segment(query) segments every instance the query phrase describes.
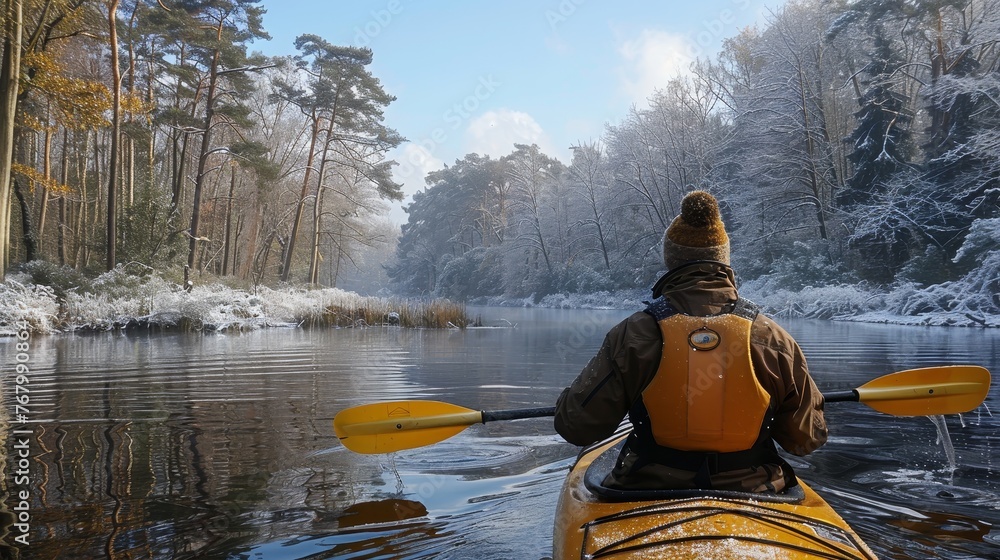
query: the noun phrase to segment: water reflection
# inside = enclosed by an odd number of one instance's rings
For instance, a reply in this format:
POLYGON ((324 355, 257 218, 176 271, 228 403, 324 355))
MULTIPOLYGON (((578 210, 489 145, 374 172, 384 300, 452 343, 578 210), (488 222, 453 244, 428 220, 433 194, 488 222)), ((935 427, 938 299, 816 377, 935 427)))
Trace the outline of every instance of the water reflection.
MULTIPOLYGON (((33 387, 39 424, 33 437, 32 545, 20 549, 21 558, 442 558, 538 558, 549 553, 556 494, 576 449, 554 436, 549 419, 477 425, 436 446, 384 456, 360 456, 345 451, 332 433, 331 420, 340 409, 367 402, 416 398, 441 400, 479 409, 549 406, 601 343, 605 331, 627 311, 479 310, 488 321, 517 324, 517 328, 447 331, 392 329, 274 330, 242 334, 116 334, 36 338, 33 387)), ((1000 439, 994 417, 977 413, 944 419, 954 447, 956 468, 952 470, 934 424, 922 418, 896 418, 877 414, 859 404, 828 405, 831 443, 794 465, 884 556, 934 557, 933 545, 959 556, 990 555, 998 544, 1000 439)), ((997 371, 1000 333, 959 329, 927 329, 798 321, 782 322, 801 341, 822 390, 848 389, 886 372, 945 363, 978 363, 997 371)), ((0 364, 10 363, 10 349, 0 340, 0 364)), ((11 406, 6 393, 0 423, 11 406)), ((995 390, 989 402, 1000 408, 995 390)))
POLYGON ((363 525, 381 524, 392 522, 397 522, 426 516, 428 512, 426 507, 420 502, 411 500, 397 499, 382 500, 356 503, 346 508, 337 519, 340 530, 363 525))

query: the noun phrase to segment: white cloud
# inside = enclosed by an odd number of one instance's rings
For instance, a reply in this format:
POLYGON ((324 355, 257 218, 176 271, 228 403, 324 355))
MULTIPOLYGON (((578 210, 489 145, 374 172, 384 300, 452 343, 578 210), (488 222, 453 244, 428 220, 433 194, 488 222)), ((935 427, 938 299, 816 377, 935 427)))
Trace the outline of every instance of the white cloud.
POLYGON ((527 113, 507 109, 489 110, 471 121, 466 130, 467 152, 499 158, 514 151, 514 144, 537 144, 545 154, 555 157, 563 155, 555 150, 549 137, 535 119, 527 113))
POLYGON ((637 37, 626 39, 620 42, 618 52, 623 62, 621 70, 622 89, 636 102, 645 102, 655 89, 665 87, 670 79, 688 72, 688 68, 693 59, 690 55, 692 46, 684 36, 659 30, 645 29, 637 37))
POLYGON ((426 187, 425 178, 429 172, 439 170, 444 167, 444 162, 435 156, 425 146, 410 142, 402 145, 389 154, 389 158, 400 163, 393 168, 393 179, 397 182, 402 184, 403 200, 399 202, 390 202, 389 218, 395 223, 400 224, 406 223, 408 216, 401 208, 412 201, 412 195, 426 187))

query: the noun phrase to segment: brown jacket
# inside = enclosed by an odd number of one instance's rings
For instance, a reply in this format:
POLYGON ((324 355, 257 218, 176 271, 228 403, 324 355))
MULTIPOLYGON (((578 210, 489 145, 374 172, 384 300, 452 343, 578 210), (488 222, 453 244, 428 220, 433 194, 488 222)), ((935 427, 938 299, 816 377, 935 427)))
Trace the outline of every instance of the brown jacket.
MULTIPOLYGON (((556 403, 555 428, 569 443, 587 445, 611 435, 657 371, 662 350, 662 340, 658 325, 650 314, 638 311, 611 329, 599 351, 570 386, 562 392, 556 403)), ((823 398, 809 374, 804 355, 795 340, 773 320, 760 314, 751 327, 751 357, 758 380, 770 396, 776 418, 770 435, 784 450, 797 455, 806 455, 826 442, 827 430, 823 414, 823 398)), ((721 265, 707 263, 687 267, 667 278, 661 292, 676 309, 689 315, 708 315, 720 313, 738 298, 731 269, 721 265)), ((623 456, 610 484, 632 487, 694 488, 694 473, 640 461, 634 454, 623 456)), ((718 473, 711 477, 712 486, 719 489, 761 491, 771 489, 781 490, 793 478, 786 464, 774 463, 748 469, 718 473)))

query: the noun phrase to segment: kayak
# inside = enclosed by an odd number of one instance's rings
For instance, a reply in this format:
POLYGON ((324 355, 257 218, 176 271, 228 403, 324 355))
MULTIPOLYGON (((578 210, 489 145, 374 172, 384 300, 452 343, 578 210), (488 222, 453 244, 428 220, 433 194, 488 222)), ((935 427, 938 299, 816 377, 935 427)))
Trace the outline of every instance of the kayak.
POLYGON ((613 467, 628 430, 582 451, 564 484, 557 507, 553 544, 553 560, 611 558, 615 559, 638 558, 704 559, 713 558, 793 559, 806 558, 841 559, 875 559, 875 555, 833 508, 803 482, 778 495, 708 490, 624 491, 603 487, 603 478, 613 467))

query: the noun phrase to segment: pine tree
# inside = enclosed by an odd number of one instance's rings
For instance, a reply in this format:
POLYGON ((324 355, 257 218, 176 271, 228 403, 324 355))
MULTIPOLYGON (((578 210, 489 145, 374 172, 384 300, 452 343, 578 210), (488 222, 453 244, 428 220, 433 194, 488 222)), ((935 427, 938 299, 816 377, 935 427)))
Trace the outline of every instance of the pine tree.
POLYGON ((325 182, 333 167, 349 171, 338 175, 349 178, 342 189, 354 189, 360 186, 372 186, 379 197, 394 200, 402 199, 401 186, 391 179, 392 162, 384 159, 385 153, 405 141, 398 133, 382 123, 384 108, 396 99, 387 93, 366 67, 372 62, 372 50, 365 48, 335 46, 315 35, 304 35, 297 38, 295 44, 302 54, 298 58, 300 67, 306 73, 305 88, 289 83, 277 84, 281 95, 299 107, 309 121, 311 134, 303 183, 283 257, 281 281, 289 280, 295 248, 306 201, 312 195, 314 205, 309 282, 314 284, 318 281, 319 246, 322 230, 323 200, 328 187, 325 182), (315 186, 310 182, 315 169, 317 176, 315 186))
POLYGON ((929 108, 937 124, 929 130, 930 140, 924 147, 928 159, 923 183, 931 189, 923 195, 934 202, 939 211, 928 217, 928 225, 939 244, 947 248, 949 254, 954 255, 961 245, 965 234, 977 217, 992 217, 997 210, 997 190, 1000 179, 996 173, 996 155, 993 147, 980 143, 985 138, 995 137, 996 126, 1000 119, 996 101, 995 73, 982 72, 969 47, 965 55, 956 59, 948 75, 934 81, 927 93, 929 108))
POLYGON ((898 92, 894 78, 902 65, 895 47, 885 34, 881 25, 874 23, 869 27, 873 37, 873 49, 868 63, 862 73, 865 77, 861 83, 868 86, 858 101, 861 107, 855 114, 858 124, 847 140, 854 145, 847 157, 854 167, 854 172, 837 198, 840 207, 848 212, 847 222, 854 231, 849 238, 850 246, 859 252, 864 262, 858 267, 863 275, 881 282, 891 281, 897 269, 910 258, 909 244, 912 238, 908 224, 894 212, 884 215, 870 212, 872 207, 897 202, 884 200, 891 183, 901 172, 908 169, 912 153, 911 115, 907 111, 908 100, 904 94, 898 92))
POLYGON ((912 138, 910 127, 912 117, 907 110, 908 98, 894 88, 893 77, 902 63, 893 45, 879 27, 874 38, 874 47, 870 61, 865 70, 867 89, 859 100, 861 107, 855 114, 859 124, 848 139, 854 148, 847 158, 854 166, 854 172, 847 182, 848 188, 839 193, 838 200, 842 207, 849 209, 857 205, 870 203, 874 195, 885 192, 887 182, 901 169, 907 166, 912 154, 912 138))

